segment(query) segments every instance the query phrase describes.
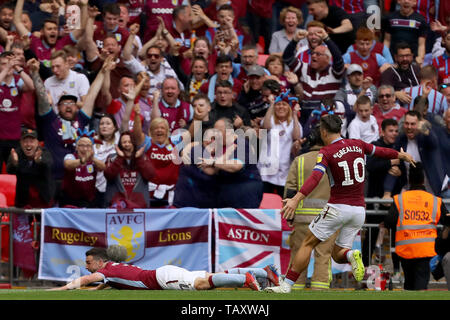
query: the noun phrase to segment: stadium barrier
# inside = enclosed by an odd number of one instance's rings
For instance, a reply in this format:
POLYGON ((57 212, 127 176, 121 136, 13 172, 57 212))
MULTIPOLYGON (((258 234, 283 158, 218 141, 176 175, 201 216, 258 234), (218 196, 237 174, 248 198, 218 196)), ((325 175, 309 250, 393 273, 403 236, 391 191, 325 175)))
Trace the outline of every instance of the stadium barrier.
MULTIPOLYGON (((0 208, 0 272, 3 272, 6 266, 8 270, 8 275, 0 274, 0 284, 9 284, 9 288, 20 282, 18 270, 14 260, 14 249, 13 242, 14 238, 12 214, 15 214, 19 216, 24 216, 28 218, 32 217, 31 232, 33 239, 33 244, 35 251, 35 260, 37 265, 39 263, 38 254, 38 247, 35 245, 41 240, 40 227, 40 217, 42 213, 42 209, 23 209, 12 207, 0 208)), ((393 203, 389 200, 385 200, 374 198, 366 198, 366 204, 370 204, 374 207, 365 211, 367 215, 387 215, 387 210, 381 208, 381 204, 386 204, 393 203)), ((29 285, 38 286, 44 282, 34 277, 26 282, 29 285)), ((362 229, 378 228, 378 224, 364 224, 362 229)), ((450 199, 443 199, 444 203, 448 206, 450 206, 450 199)), ((369 247, 369 257, 372 257, 373 248, 369 247)), ((158 209, 146 209, 150 211, 158 209)), ((391 233, 388 237, 392 237, 391 233)), ((443 227, 439 225, 438 227, 443 227)))

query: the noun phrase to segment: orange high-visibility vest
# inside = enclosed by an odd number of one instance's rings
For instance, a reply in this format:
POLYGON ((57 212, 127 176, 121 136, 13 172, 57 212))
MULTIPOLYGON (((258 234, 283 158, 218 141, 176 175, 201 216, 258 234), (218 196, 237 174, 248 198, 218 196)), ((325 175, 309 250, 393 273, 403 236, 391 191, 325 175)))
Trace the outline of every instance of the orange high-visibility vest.
POLYGON ((412 190, 404 192, 399 195, 394 196, 394 201, 399 213, 395 238, 395 250, 398 255, 406 259, 422 258, 427 257, 432 257, 436 255, 435 248, 435 239, 437 236, 437 231, 436 226, 440 218, 441 212, 441 205, 442 199, 422 190, 412 190))

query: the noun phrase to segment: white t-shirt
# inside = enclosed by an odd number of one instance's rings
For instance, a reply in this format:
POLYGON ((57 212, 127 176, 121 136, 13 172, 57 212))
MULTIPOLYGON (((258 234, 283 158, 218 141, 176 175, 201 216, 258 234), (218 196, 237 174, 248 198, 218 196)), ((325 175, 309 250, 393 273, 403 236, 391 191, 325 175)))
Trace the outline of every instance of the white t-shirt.
POLYGON ((293 140, 292 136, 294 128, 294 121, 291 121, 288 126, 287 120, 279 124, 275 124, 273 117, 271 117, 271 128, 268 132, 267 136, 267 140, 263 138, 259 160, 257 166, 260 172, 261 177, 263 181, 271 183, 275 185, 281 186, 285 185, 291 162, 290 155, 291 147, 292 149, 293 140))
POLYGON ((66 79, 62 80, 57 79, 54 75, 45 80, 44 85, 47 91, 51 96, 53 104, 53 108, 56 113, 58 113, 57 106, 58 101, 61 96, 65 94, 77 96, 80 101, 80 97, 87 95, 90 85, 88 78, 84 74, 71 70, 70 70, 68 75, 66 79))
POLYGON ((376 118, 371 114, 369 121, 363 122, 357 115, 351 122, 348 127, 348 134, 350 139, 358 139, 362 140, 367 143, 370 143, 379 139, 379 130, 376 118))

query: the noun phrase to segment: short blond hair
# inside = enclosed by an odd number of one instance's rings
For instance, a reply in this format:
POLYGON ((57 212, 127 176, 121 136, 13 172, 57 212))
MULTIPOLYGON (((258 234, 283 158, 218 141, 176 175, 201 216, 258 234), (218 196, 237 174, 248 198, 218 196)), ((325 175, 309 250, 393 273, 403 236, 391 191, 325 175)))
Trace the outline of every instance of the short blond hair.
POLYGON ((290 6, 282 9, 280 13, 280 24, 284 26, 284 21, 288 12, 291 12, 296 14, 298 22, 298 25, 301 25, 303 22, 303 15, 301 11, 297 8, 292 6, 290 6))
POLYGON ((163 123, 167 131, 167 135, 166 139, 164 143, 167 144, 169 144, 170 128, 168 121, 164 118, 160 117, 157 117, 152 120, 150 124, 149 131, 150 137, 151 135, 151 133, 156 127, 157 126, 163 123))

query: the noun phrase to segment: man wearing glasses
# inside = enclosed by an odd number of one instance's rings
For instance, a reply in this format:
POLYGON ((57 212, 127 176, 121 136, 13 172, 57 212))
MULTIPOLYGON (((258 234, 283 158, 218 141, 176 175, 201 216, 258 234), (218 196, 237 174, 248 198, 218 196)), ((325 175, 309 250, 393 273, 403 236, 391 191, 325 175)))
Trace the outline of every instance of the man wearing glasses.
MULTIPOLYGON (((248 72, 252 66, 258 65, 258 51, 256 45, 248 44, 250 45, 245 45, 242 49, 241 60, 241 64, 233 64, 233 78, 237 78, 239 80, 244 83, 249 79, 248 72)), ((264 69, 265 73, 269 75, 268 71, 264 69)))
POLYGON ((393 87, 389 85, 381 85, 378 90, 378 102, 374 106, 373 110, 373 114, 377 121, 379 128, 382 128, 381 124, 383 120, 391 118, 399 121, 407 111, 407 109, 400 106, 396 101, 395 91, 393 87))
MULTIPOLYGON (((135 57, 131 55, 125 64, 133 74, 137 74, 143 71, 147 72, 150 78, 150 85, 149 94, 153 95, 153 92, 162 88, 162 84, 164 80, 169 77, 178 79, 177 75, 165 58, 161 50, 158 46, 154 45, 147 49, 146 58, 144 62, 146 66, 139 62, 135 57)), ((183 85, 179 80, 178 83, 181 90, 185 90, 183 85)))
POLYGON ((419 77, 420 67, 414 62, 412 50, 410 44, 401 41, 396 47, 396 52, 394 56, 395 62, 396 64, 392 66, 383 72, 382 72, 380 80, 381 85, 391 85, 394 89, 396 98, 402 103, 412 103, 412 98, 402 90, 406 88, 415 86, 419 84, 419 77))

